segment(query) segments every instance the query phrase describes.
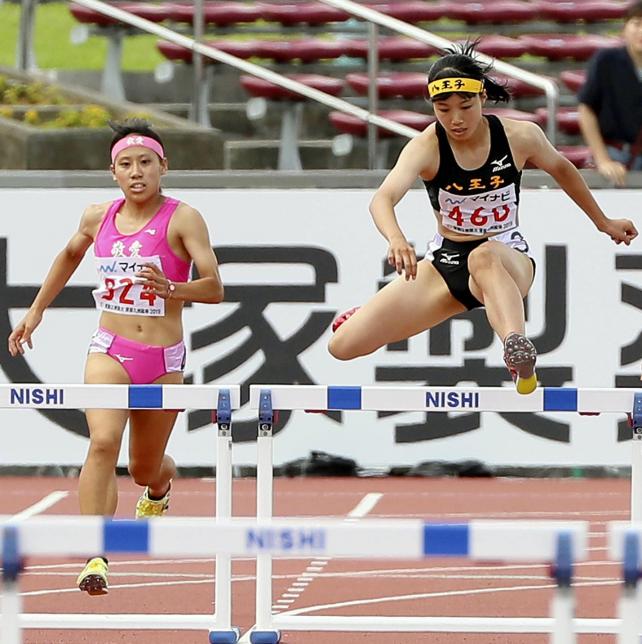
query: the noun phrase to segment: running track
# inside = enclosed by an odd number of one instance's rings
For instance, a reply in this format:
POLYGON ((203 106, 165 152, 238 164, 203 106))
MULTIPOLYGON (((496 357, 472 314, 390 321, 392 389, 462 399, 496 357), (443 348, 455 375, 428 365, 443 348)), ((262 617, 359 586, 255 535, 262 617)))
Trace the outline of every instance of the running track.
MULTIPOLYGON (((416 517, 441 521, 464 521, 475 518, 590 520, 590 560, 576 568, 578 617, 614 617, 619 589, 619 566, 606 560, 605 522, 628 518, 630 484, 629 480, 539 479, 423 479, 413 478, 275 479, 275 516, 389 517, 416 517)), ((547 616, 552 586, 545 567, 536 565, 499 565, 473 566, 464 560, 401 561, 287 560, 274 561, 274 611, 299 610, 312 614, 547 616)), ((93 599, 76 590, 73 584, 83 562, 76 560, 29 560, 21 582, 25 612, 181 613, 213 612, 213 560, 159 560, 122 557, 110 561, 110 595, 93 599)), ((37 513, 74 515, 77 511, 76 480, 61 478, 6 478, 1 481, 0 514, 37 513)), ((313 644, 383 643, 496 644, 540 644, 549 641, 546 635, 407 633, 321 633, 285 632, 282 642, 313 644)), ((129 643, 180 644, 206 644, 208 635, 192 631, 29 631, 25 631, 25 644, 129 643)), ((179 479, 173 484, 172 515, 213 516, 215 481, 204 479, 179 479)), ((233 622, 244 633, 254 624, 254 561, 241 559, 233 564, 233 622)), ((234 480, 234 515, 253 516, 255 505, 255 480, 234 480)), ((128 478, 119 479, 120 494, 119 517, 131 517, 139 490, 128 478)), ((579 635, 579 644, 615 643, 613 635, 579 635)))

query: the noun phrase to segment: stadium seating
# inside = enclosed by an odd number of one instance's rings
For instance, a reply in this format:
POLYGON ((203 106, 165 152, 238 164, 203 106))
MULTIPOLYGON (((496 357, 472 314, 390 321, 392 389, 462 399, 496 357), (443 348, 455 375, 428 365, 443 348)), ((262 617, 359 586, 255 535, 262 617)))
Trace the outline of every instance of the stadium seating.
MULTIPOLYGON (((271 101, 283 101, 286 105, 282 113, 281 132, 278 162, 278 170, 302 170, 298 146, 298 138, 301 122, 304 97, 301 95, 265 80, 249 75, 244 75, 239 78, 242 86, 253 98, 261 98, 271 101)), ((288 76, 290 79, 333 96, 337 96, 342 92, 344 85, 343 81, 339 79, 315 74, 293 74, 288 76)))
MULTIPOLYGON (((563 143, 579 142, 575 94, 584 81, 586 61, 599 49, 621 43, 616 34, 629 1, 625 0, 370 0, 361 3, 392 17, 450 37, 460 38, 463 32, 478 40, 478 51, 558 80, 565 94, 556 121, 563 143)), ((309 0, 204 1, 204 16, 209 44, 238 58, 255 60, 285 74, 304 73, 301 77, 327 84, 324 91, 336 95, 345 88, 361 106, 368 92, 366 23, 335 7, 309 0)), ((376 85, 382 113, 392 114, 400 121, 425 126, 431 117, 415 111, 426 97, 426 72, 440 49, 380 29, 377 47, 380 70, 376 85)), ((498 113, 546 125, 547 117, 542 89, 497 73, 495 77, 507 87, 513 99, 508 108, 497 108, 498 113)), ((194 3, 179 0, 174 2, 121 2, 117 5, 143 18, 189 32, 194 22, 194 3)), ((301 101, 289 93, 244 77, 239 82, 239 98, 245 95, 278 103, 283 113, 281 131, 300 117, 287 116, 301 101)), ((90 26, 114 42, 137 31, 123 25, 120 33, 116 21, 71 2, 70 11, 78 22, 90 26)), ((191 50, 162 40, 157 43, 160 54, 173 63, 191 64, 193 56, 191 50)), ((329 119, 334 129, 362 137, 368 126, 358 127, 351 116, 333 114, 329 119)), ((580 168, 587 162, 585 151, 571 145, 565 152, 580 168)), ((115 52, 107 63, 113 67, 117 58, 115 52)), ((391 136, 382 130, 382 139, 391 136)))

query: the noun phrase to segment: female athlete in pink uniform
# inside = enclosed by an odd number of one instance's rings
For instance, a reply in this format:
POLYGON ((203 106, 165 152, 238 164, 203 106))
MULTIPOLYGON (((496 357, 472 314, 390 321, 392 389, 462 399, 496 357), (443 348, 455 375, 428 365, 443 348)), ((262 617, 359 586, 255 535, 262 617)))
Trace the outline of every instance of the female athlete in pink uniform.
MULTIPOLYGON (((216 258, 211 246, 207 227, 200 213, 190 206, 161 194, 161 178, 167 171, 167 162, 160 137, 146 121, 136 119, 112 126, 115 131, 111 146, 111 171, 125 198, 98 205, 90 205, 83 214, 77 231, 54 261, 29 311, 9 336, 9 350, 12 355, 24 354, 24 343, 32 349, 32 334, 40 323, 45 310, 66 284, 93 243, 99 284, 93 294, 100 313, 99 325, 90 342, 85 371, 84 383, 119 384, 182 383, 185 354, 181 313, 185 302, 217 303, 223 300, 223 289, 216 258), (189 281, 192 263, 197 267, 199 279, 189 281)), ((114 515, 118 498, 115 471, 125 425, 129 419, 129 471, 136 483, 146 487, 136 506, 136 517, 159 516, 167 510, 172 477, 176 471, 175 462, 164 452, 178 412, 158 410, 86 410, 90 434, 89 450, 79 480, 80 512, 89 515, 114 515)), ((93 595, 107 592, 107 562, 102 556, 89 560, 78 580, 79 588, 93 595)))

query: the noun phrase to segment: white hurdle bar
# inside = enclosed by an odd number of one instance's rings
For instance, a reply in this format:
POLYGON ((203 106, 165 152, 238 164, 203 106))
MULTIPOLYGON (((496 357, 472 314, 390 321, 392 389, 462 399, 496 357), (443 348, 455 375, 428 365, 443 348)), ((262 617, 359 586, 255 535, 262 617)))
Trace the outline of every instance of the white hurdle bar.
MULTIPOLYGON (((162 409, 169 410, 204 409, 212 411, 212 422, 218 425, 216 443, 216 521, 226 521, 232 517, 232 411, 241 408, 240 385, 164 385, 48 384, 0 384, 0 409, 162 409)), ((18 619, 17 615, 21 612, 20 597, 15 583, 5 575, 2 599, 2 644, 18 644, 21 640, 21 628, 63 628, 190 629, 196 628, 208 630, 211 644, 233 644, 238 641, 240 631, 232 625, 231 586, 231 556, 224 552, 216 552, 215 609, 213 615, 141 615, 27 614, 18 619)), ((103 543, 94 539, 82 553, 92 557, 102 553, 103 543)), ((18 525, 18 530, 27 530, 26 523, 18 525)), ((66 554, 81 554, 67 549, 66 554)), ((59 546, 64 550, 64 539, 59 546)), ((65 539, 72 537, 69 532, 65 539)))
MULTIPOLYGON (((273 434, 274 412, 281 410, 348 411, 493 412, 568 412, 589 415, 604 413, 628 414, 632 421, 632 445, 631 520, 642 521, 642 390, 551 387, 538 388, 530 395, 520 395, 512 387, 442 387, 408 386, 250 385, 250 407, 258 411, 257 476, 257 519, 271 520, 273 512, 273 434)), ((470 618, 453 619, 422 617, 309 617, 292 614, 272 615, 272 562, 269 553, 257 557, 256 627, 251 639, 252 644, 271 644, 280 641, 279 628, 286 630, 388 630, 457 630, 463 632, 502 632, 502 628, 523 628, 528 621, 528 630, 503 632, 551 632, 551 620, 509 620, 470 618)), ((573 620, 574 632, 614 632, 614 622, 608 620, 573 620)), ((565 644, 575 639, 557 638, 554 633, 551 641, 555 644, 565 644)))
MULTIPOLYGON (((482 629, 507 632, 556 632, 556 644, 569 644, 575 624, 573 618, 573 600, 570 586, 573 562, 587 559, 588 523, 581 521, 474 521, 458 524, 424 522, 420 520, 388 520, 366 519, 357 523, 318 519, 287 519, 259 522, 245 519, 221 520, 171 517, 146 520, 113 520, 100 517, 36 516, 17 523, 9 517, 0 517, 0 547, 4 576, 13 576, 16 586, 22 558, 32 556, 82 556, 104 551, 105 555, 132 554, 165 557, 177 556, 206 557, 216 555, 257 557, 261 555, 313 558, 323 556, 378 559, 419 559, 462 556, 480 562, 550 563, 557 569, 560 592, 552 618, 541 620, 478 619, 474 630, 487 623, 482 629), (537 631, 525 630, 535 624, 537 631)), ((5 638, 8 620, 16 618, 21 628, 88 628, 100 623, 103 627, 117 629, 130 627, 136 616, 98 619, 93 615, 61 616, 28 614, 18 617, 2 611, 2 644, 14 644, 14 640, 5 638)), ((462 619, 416 618, 404 624, 399 617, 386 624, 382 618, 344 618, 341 630, 390 630, 401 631, 424 630, 428 620, 433 619, 431 630, 471 630, 462 619)), ((594 620, 591 632, 617 632, 618 620, 594 620)), ((193 616, 184 616, 184 621, 173 628, 194 628, 193 616)), ((277 642, 254 631, 251 636, 253 642, 277 642)), ((588 627, 592 620, 581 620, 580 629, 588 627)), ((315 630, 338 630, 325 628, 315 621, 315 630)), ((12 612, 19 607, 10 602, 12 612)))

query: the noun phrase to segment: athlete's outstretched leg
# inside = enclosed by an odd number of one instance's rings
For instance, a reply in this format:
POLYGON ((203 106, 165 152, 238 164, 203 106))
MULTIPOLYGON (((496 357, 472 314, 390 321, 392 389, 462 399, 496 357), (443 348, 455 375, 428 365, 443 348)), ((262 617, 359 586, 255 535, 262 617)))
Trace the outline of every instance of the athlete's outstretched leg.
POLYGON ((489 323, 504 343, 504 359, 508 368, 516 379, 517 390, 521 393, 531 393, 537 386, 535 371, 536 353, 534 345, 525 335, 525 320, 523 299, 527 294, 533 279, 533 264, 527 256, 501 243, 490 241, 481 245, 471 252, 468 261, 471 293, 485 305, 489 323))
POLYGON ((328 348, 331 354, 338 359, 347 360, 370 354, 384 345, 406 339, 433 327, 456 314, 466 310, 463 304, 454 299, 443 279, 430 262, 425 259, 418 264, 416 279, 407 281, 404 276, 397 277, 378 292, 364 305, 347 318, 336 330, 330 340, 328 348))

